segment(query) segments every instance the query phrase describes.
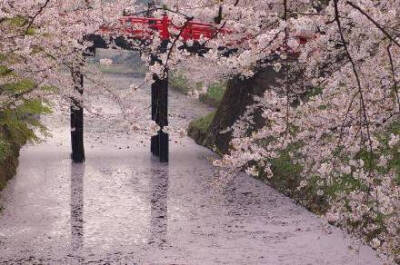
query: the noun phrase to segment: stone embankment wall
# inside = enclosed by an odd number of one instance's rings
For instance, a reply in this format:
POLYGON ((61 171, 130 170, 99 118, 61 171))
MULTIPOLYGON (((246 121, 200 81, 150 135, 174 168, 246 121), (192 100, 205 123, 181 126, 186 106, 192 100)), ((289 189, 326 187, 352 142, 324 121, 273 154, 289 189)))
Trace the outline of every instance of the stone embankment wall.
MULTIPOLYGON (((232 138, 232 132, 220 133, 220 132, 233 125, 246 110, 246 108, 254 103, 254 96, 262 96, 268 88, 278 85, 276 81, 282 78, 282 72, 278 73, 273 70, 272 67, 268 67, 261 70, 251 78, 247 79, 235 78, 228 81, 227 88, 221 102, 218 107, 215 113, 206 117, 200 119, 191 123, 189 127, 189 136, 193 138, 196 142, 209 147, 220 153, 227 153, 229 150, 229 144, 232 138), (208 125, 204 123, 209 122, 208 125)), ((261 115, 256 113, 255 118, 254 130, 256 130, 262 126, 265 122, 261 115)))
POLYGON ((21 146, 13 141, 6 129, 0 127, 0 140, 2 144, 0 151, 1 152, 0 157, 0 191, 4 188, 8 180, 12 178, 16 173, 18 165, 18 159, 20 152, 21 146))

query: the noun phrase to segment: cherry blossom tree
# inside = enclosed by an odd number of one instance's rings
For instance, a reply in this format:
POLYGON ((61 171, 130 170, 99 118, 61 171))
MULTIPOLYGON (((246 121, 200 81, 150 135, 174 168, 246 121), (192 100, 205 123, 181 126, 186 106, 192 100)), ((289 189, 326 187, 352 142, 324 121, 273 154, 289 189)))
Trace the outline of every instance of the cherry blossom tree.
MULTIPOLYGON (((191 2, 187 7, 171 1, 182 12, 190 10, 195 16, 212 21, 222 5, 222 18, 216 26, 230 28, 233 32, 227 36, 217 36, 211 40, 205 40, 211 49, 201 60, 203 65, 207 62, 210 67, 202 77, 231 76, 237 75, 250 76, 260 68, 271 65, 278 71, 287 71, 286 80, 281 80, 281 85, 267 91, 231 130, 235 131, 231 152, 215 164, 227 168, 231 174, 243 169, 254 175, 263 175, 273 179, 274 171, 270 162, 286 152, 293 164, 301 166, 299 189, 314 189, 317 196, 326 197, 329 205, 327 216, 330 220, 363 237, 374 247, 399 262, 399 212, 400 193, 398 168, 400 133, 398 129, 400 105, 398 88, 400 55, 399 36, 399 1, 373 1, 363 0, 345 1, 333 0, 326 8, 315 1, 263 1, 251 3, 246 1, 225 1, 221 4, 210 1, 191 2), (264 127, 250 134, 248 129, 252 122, 253 113, 261 108, 266 122, 264 127), (233 42, 238 49, 232 56, 223 56, 220 47, 233 42), (290 75, 300 75, 298 82, 288 82, 290 75), (309 40, 301 46, 298 36, 309 40)), ((185 56, 176 52, 175 63, 188 62, 185 56)))
MULTIPOLYGON (((231 129, 235 137, 231 143, 231 152, 214 163, 232 174, 244 169, 251 174, 274 179, 273 161, 285 154, 292 164, 300 166, 298 189, 313 191, 318 196, 325 199, 329 205, 326 215, 329 221, 359 235, 373 247, 400 263, 400 150, 399 120, 400 108, 399 82, 400 54, 400 2, 396 0, 333 0, 327 1, 299 0, 198 0, 188 1, 164 0, 165 7, 155 8, 152 15, 160 17, 167 11, 173 24, 184 28, 190 20, 212 23, 215 30, 214 36, 194 42, 184 42, 179 29, 172 29, 167 52, 159 55, 161 62, 151 65, 147 80, 151 81, 154 73, 162 76, 169 70, 184 68, 192 72, 194 79, 212 82, 217 79, 239 76, 246 79, 263 68, 271 66, 277 71, 285 71, 286 78, 280 81, 280 85, 267 90, 231 129), (261 110, 266 124, 260 129, 249 132, 255 112, 261 110), (188 48, 196 45, 207 51, 200 56, 188 48)), ((63 98, 78 97, 72 75, 60 74, 66 69, 74 71, 84 66, 83 51, 91 44, 84 41, 83 36, 95 31, 103 24, 112 23, 130 3, 122 0, 110 2, 94 1, 19 1, 5 0, 0 3, 0 42, 1 64, 14 74, 1 76, 2 85, 15 79, 30 78, 36 85, 22 96, 42 96, 44 92, 37 88, 55 86, 63 98)), ((155 33, 151 45, 143 51, 143 59, 150 63, 149 55, 159 52, 161 38, 155 33)), ((10 98, 0 94, 1 105, 9 104, 10 98)), ((132 14, 139 10, 130 5, 132 14)))
MULTIPOLYGON (((46 133, 46 128, 32 114, 49 113, 48 103, 58 102, 64 108, 71 105, 71 124, 75 124, 71 129, 71 134, 73 138, 73 150, 80 146, 82 152, 73 152, 75 161, 83 161, 83 106, 90 110, 91 102, 82 98, 84 77, 87 79, 93 76, 85 63, 85 54, 93 43, 86 41, 86 36, 97 31, 101 25, 114 21, 121 16, 124 9, 132 4, 131 1, 123 0, 110 1, 92 0, 55 1, 51 0, 33 1, 20 1, 4 0, 0 4, 0 112, 4 115, 0 125, 17 134, 21 142, 38 139, 33 129, 39 127, 42 133, 46 133)), ((107 93, 117 97, 99 78, 91 78, 93 84, 86 86, 86 95, 107 93)))
MULTIPOLYGON (((399 252, 400 172, 398 165, 400 140, 399 121, 400 107, 399 82, 400 50, 399 19, 400 3, 394 0, 379 1, 365 0, 299 1, 193 1, 184 3, 171 0, 165 2, 169 8, 178 11, 171 15, 173 23, 183 26, 191 19, 210 22, 215 26, 216 34, 210 39, 199 40, 199 44, 207 47, 208 52, 201 57, 182 51, 180 47, 193 45, 193 43, 183 43, 178 31, 172 33, 177 39, 169 45, 169 55, 162 57, 162 64, 154 66, 151 70, 156 73, 162 72, 163 68, 170 69, 184 68, 189 70, 194 78, 203 81, 239 76, 248 77, 265 67, 272 66, 277 71, 285 71, 286 78, 280 81, 280 85, 266 91, 232 128, 235 136, 231 143, 231 152, 214 164, 227 169, 223 173, 233 175, 244 169, 253 175, 275 178, 272 162, 286 153, 292 164, 300 166, 298 189, 312 191, 317 196, 325 199, 329 206, 326 215, 329 221, 361 236, 375 248, 390 257, 392 261, 400 262, 399 252), (250 130, 254 113, 262 109, 266 125, 255 131, 250 130), (229 30, 229 34, 220 34, 224 29, 229 30), (226 52, 234 46, 235 52, 226 52)), ((153 50, 158 46, 156 41, 153 50)))
POLYGON ((96 32, 101 25, 115 20, 121 16, 123 10, 132 4, 131 1, 118 0, 114 1, 89 0, 57 1, 50 0, 36 1, 19 1, 5 0, 0 3, 0 43, 1 65, 7 68, 8 75, 3 75, 0 81, 0 85, 12 82, 29 79, 36 85, 18 97, 8 97, 4 96, 5 104, 10 104, 9 99, 16 99, 12 104, 18 104, 20 97, 37 97, 44 94, 43 89, 47 92, 49 87, 57 88, 58 95, 65 99, 75 96, 79 98, 74 87, 73 75, 69 74, 84 66, 84 58, 83 53, 92 43, 85 41, 84 36, 96 32))

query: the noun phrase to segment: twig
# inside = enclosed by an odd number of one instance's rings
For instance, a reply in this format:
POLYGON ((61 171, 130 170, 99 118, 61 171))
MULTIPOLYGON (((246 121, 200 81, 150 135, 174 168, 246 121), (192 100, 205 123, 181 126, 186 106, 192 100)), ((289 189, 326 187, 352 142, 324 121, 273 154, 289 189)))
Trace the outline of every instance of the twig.
MULTIPOLYGON (((204 42, 204 45, 208 43, 210 40, 215 38, 221 31, 222 30, 223 30, 226 25, 227 21, 224 21, 224 22, 221 27, 217 28, 216 30, 210 38, 204 42)), ((240 0, 237 0, 234 5, 235 7, 239 4, 240 0)))
POLYGON ((187 26, 189 22, 193 20, 193 17, 190 17, 189 19, 188 17, 185 23, 181 29, 178 35, 174 40, 168 52, 168 53, 165 64, 165 67, 167 70, 168 66, 168 62, 171 56, 173 49, 177 42, 180 37, 187 26))
POLYGON ((398 83, 396 77, 394 64, 392 55, 391 50, 392 43, 391 43, 387 46, 387 50, 391 67, 392 76, 394 84, 394 88, 396 95, 398 107, 400 113, 400 101, 398 87, 398 83))
POLYGON ((29 23, 25 31, 25 33, 26 35, 33 24, 35 20, 43 11, 47 6, 49 4, 50 0, 46 0, 46 2, 41 6, 40 7, 37 13, 31 18, 29 23))
MULTIPOLYGON (((285 80, 286 100, 286 128, 285 133, 286 131, 286 137, 290 132, 290 124, 289 126, 290 120, 290 96, 290 92, 288 80, 289 70, 287 66, 285 66, 285 80)), ((283 0, 284 13, 283 18, 286 22, 287 19, 289 10, 288 9, 288 5, 287 0, 283 0)), ((286 26, 285 31, 285 38, 284 45, 287 46, 288 36, 288 30, 286 26)))
POLYGON ((337 24, 341 40, 347 56, 352 66, 352 68, 354 75, 355 76, 358 88, 358 91, 360 95, 360 105, 362 110, 362 114, 364 119, 366 123, 367 134, 369 145, 369 162, 370 170, 369 174, 371 174, 372 164, 372 154, 373 152, 372 143, 369 124, 369 120, 367 114, 364 97, 362 88, 361 84, 361 80, 359 75, 354 61, 350 53, 348 46, 344 37, 343 30, 339 16, 338 3, 339 0, 334 0, 335 20, 337 24))

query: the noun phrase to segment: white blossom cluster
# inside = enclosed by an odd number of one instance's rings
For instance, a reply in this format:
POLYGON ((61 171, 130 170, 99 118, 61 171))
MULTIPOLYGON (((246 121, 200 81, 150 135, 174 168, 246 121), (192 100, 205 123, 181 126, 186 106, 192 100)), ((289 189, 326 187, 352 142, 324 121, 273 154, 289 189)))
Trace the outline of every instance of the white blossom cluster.
MULTIPOLYGON (((66 99, 73 97, 79 98, 80 96, 74 88, 74 80, 70 73, 79 70, 85 74, 83 53, 92 43, 85 41, 83 36, 96 32, 100 26, 108 22, 113 21, 120 17, 124 8, 130 5, 132 1, 124 0, 107 1, 97 0, 71 0, 67 1, 45 0, 28 0, 24 1, 2 0, 0 4, 0 65, 3 69, 8 69, 10 74, 0 74, 0 86, 25 80, 34 81, 35 87, 19 95, 19 99, 42 98, 49 95, 49 87, 57 88, 57 93, 61 98, 66 99)), ((5 107, 19 104, 17 100, 6 95, 0 95, 0 106, 5 107)), ((101 86, 94 86, 95 90, 101 86)))

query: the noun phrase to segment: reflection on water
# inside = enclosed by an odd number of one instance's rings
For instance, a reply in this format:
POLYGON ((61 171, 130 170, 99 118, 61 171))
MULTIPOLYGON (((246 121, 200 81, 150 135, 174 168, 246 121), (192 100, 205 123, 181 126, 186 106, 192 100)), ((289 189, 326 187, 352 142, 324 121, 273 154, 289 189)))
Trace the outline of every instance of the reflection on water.
MULTIPOLYGON (((167 233, 168 213, 167 204, 168 198, 169 170, 168 165, 162 164, 155 160, 151 160, 151 166, 149 170, 151 174, 150 181, 149 197, 150 201, 150 209, 149 238, 148 243, 155 246, 163 246, 167 241, 167 233)), ((84 244, 84 224, 83 220, 84 204, 84 186, 85 164, 73 164, 71 166, 71 222, 71 251, 69 255, 72 264, 77 265, 83 264, 85 261, 83 250, 84 244)), ((129 214, 135 215, 135 211, 129 214)))
POLYGON ((71 166, 71 256, 73 259, 73 264, 82 264, 84 260, 82 253, 83 243, 83 191, 84 183, 83 179, 85 174, 85 164, 78 164, 72 163, 71 166))
POLYGON ((167 242, 167 234, 168 212, 167 206, 168 194, 168 184, 169 178, 168 171, 169 169, 167 164, 162 164, 155 160, 151 160, 151 178, 150 183, 151 187, 150 192, 151 213, 150 226, 150 233, 149 244, 155 244, 162 245, 167 242))

